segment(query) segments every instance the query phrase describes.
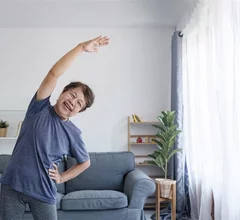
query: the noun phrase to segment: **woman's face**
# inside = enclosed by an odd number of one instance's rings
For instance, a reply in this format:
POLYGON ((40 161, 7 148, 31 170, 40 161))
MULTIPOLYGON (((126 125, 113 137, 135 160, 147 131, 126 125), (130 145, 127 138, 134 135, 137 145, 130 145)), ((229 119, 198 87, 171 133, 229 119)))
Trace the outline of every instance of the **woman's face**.
POLYGON ((86 104, 83 92, 82 91, 81 87, 76 88, 72 89, 71 89, 61 94, 58 99, 56 104, 55 104, 54 108, 56 112, 61 118, 66 120, 67 119, 73 116, 74 116, 84 108, 86 104))

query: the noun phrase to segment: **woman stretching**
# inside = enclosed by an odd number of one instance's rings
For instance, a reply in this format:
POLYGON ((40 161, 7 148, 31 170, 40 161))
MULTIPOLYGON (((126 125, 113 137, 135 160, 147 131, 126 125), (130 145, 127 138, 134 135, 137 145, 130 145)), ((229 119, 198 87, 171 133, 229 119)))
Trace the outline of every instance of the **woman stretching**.
POLYGON ((94 101, 94 95, 91 89, 87 85, 80 82, 74 82, 67 85, 63 90, 54 106, 51 105, 49 99, 56 85, 58 78, 67 70, 78 55, 83 52, 97 52, 100 47, 109 44, 109 38, 100 36, 94 39, 79 44, 60 59, 50 70, 42 82, 39 88, 33 97, 28 107, 25 118, 22 125, 21 131, 15 146, 10 160, 0 180, 2 184, 1 191, 1 220, 19 220, 23 219, 26 203, 28 203, 35 220, 57 220, 56 201, 56 185, 67 181, 77 176, 90 166, 89 156, 81 136, 81 131, 68 119, 71 117, 91 106, 94 101), (76 158, 77 164, 60 174, 58 171, 58 164, 63 158, 64 153, 76 158))

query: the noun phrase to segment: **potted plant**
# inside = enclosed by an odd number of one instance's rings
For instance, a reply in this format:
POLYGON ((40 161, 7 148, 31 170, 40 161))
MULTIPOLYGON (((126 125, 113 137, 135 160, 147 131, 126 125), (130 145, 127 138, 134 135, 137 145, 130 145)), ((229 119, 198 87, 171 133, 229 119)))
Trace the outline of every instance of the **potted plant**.
POLYGON ((176 140, 177 135, 181 132, 181 130, 177 130, 177 126, 175 123, 175 112, 173 111, 162 111, 160 116, 156 117, 160 122, 160 124, 158 124, 152 125, 160 130, 158 132, 156 135, 156 138, 153 138, 153 141, 157 144, 158 150, 157 150, 153 152, 154 153, 147 155, 153 159, 147 163, 156 165, 162 169, 164 173, 164 177, 165 177, 160 184, 161 186, 161 197, 165 198, 169 198, 171 195, 171 185, 173 181, 167 179, 168 169, 168 164, 171 157, 178 152, 182 150, 183 149, 177 148, 179 149, 174 149, 174 145, 176 140))
POLYGON ((10 124, 6 121, 0 120, 0 137, 6 137, 7 132, 7 128, 9 125, 10 124))

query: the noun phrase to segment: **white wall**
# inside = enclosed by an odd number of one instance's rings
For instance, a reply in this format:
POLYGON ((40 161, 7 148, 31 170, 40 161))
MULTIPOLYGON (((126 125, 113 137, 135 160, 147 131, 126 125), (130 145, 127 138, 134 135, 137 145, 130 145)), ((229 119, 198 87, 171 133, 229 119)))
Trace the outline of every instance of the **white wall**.
MULTIPOLYGON (((166 110, 170 108, 171 37, 173 32, 172 28, 128 28, 106 29, 12 29, 2 28, 0 32, 0 110, 19 110, 26 109, 31 98, 45 75, 54 63, 65 53, 80 42, 96 36, 100 34, 109 36, 111 40, 110 46, 104 48, 95 54, 81 54, 72 66, 60 79, 51 99, 53 105, 63 87, 71 81, 80 80, 90 85, 95 92, 96 100, 93 106, 73 119, 74 123, 82 130, 87 147, 89 151, 116 151, 127 150, 127 117, 133 113, 137 113, 147 120, 155 120, 162 110, 166 110)), ((0 140, 0 153, 12 151, 14 141, 0 140)), ((3 116, 3 112, 0 112, 0 120, 3 116)))

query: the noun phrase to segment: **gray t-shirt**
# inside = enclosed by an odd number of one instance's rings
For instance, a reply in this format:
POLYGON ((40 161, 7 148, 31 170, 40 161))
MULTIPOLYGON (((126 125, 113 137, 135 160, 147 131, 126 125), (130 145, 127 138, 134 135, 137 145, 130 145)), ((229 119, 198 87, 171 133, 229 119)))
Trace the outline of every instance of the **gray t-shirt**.
POLYGON ((89 155, 86 150, 84 143, 81 136, 81 132, 70 120, 64 121, 57 115, 50 103, 49 98, 39 101, 35 100, 36 94, 35 94, 29 106, 24 120, 22 126, 21 131, 13 151, 12 156, 5 170, 0 182, 9 186, 18 191, 26 194, 40 200, 54 205, 56 201, 56 189, 55 182, 50 177, 48 171, 49 167, 53 169, 52 163, 58 164, 63 159, 63 155, 68 155, 75 158, 79 164, 89 159, 89 155))

